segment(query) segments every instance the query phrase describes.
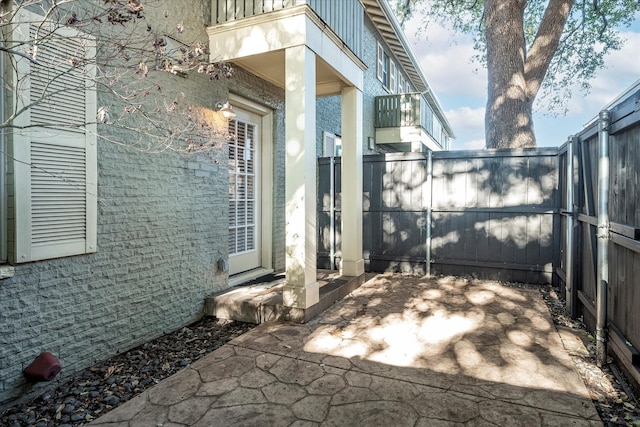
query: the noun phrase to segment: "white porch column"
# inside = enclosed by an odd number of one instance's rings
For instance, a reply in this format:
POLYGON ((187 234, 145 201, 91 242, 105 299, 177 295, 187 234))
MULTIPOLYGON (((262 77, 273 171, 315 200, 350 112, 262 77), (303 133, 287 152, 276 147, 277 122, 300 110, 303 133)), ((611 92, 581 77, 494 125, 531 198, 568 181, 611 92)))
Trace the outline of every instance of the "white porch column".
POLYGON ((317 281, 316 268, 317 237, 316 232, 316 206, 317 200, 316 175, 316 59, 314 52, 303 45, 285 49, 285 111, 286 169, 285 173, 286 187, 286 281, 283 290, 284 306, 307 308, 319 302, 319 289, 317 281))
POLYGON ((342 212, 342 234, 341 239, 342 255, 341 274, 347 276, 359 276, 364 273, 364 263, 362 251, 362 221, 363 215, 362 200, 363 178, 363 96, 361 91, 354 87, 348 87, 342 90, 342 190, 341 200, 342 212))

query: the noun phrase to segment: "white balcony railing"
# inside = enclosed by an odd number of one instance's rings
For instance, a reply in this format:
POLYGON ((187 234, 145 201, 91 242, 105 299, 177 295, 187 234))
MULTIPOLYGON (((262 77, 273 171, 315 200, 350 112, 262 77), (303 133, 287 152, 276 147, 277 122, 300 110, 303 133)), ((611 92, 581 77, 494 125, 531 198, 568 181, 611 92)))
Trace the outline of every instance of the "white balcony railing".
POLYGON ((218 24, 272 12, 305 4, 309 5, 322 20, 339 36, 346 46, 354 52, 358 57, 362 59, 362 37, 364 30, 364 8, 360 0, 212 0, 212 22, 218 24))

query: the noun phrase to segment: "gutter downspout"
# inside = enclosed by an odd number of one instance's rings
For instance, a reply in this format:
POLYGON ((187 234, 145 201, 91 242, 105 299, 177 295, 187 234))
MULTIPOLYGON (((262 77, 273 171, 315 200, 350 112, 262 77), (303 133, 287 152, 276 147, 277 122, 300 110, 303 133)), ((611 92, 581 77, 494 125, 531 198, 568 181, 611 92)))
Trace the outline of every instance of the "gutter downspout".
POLYGON ((329 253, 330 261, 330 266, 332 270, 336 268, 335 251, 336 253, 336 243, 335 216, 336 212, 335 201, 336 194, 335 193, 335 141, 334 142, 334 150, 329 160, 330 192, 330 231, 329 239, 330 255, 329 253))
POLYGON ((574 220, 575 216, 574 187, 574 148, 578 141, 576 137, 570 136, 567 142, 566 185, 566 207, 567 211, 566 222, 565 264, 565 285, 567 306, 567 310, 573 319, 575 317, 577 307, 575 299, 574 284, 574 220))
POLYGON ((599 159, 598 168, 598 210, 597 275, 597 297, 596 306, 597 310, 596 323, 596 360, 599 367, 605 366, 607 357, 606 339, 607 309, 607 290, 609 279, 608 259, 609 223, 608 209, 609 205, 609 137, 610 111, 602 110, 599 115, 598 150, 599 159))

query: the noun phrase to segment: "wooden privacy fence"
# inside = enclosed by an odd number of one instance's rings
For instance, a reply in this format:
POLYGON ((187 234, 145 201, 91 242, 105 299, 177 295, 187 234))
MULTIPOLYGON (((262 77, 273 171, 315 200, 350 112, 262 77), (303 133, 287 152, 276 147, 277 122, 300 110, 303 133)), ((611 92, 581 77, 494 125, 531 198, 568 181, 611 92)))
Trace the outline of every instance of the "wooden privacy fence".
POLYGON ((606 347, 617 358, 627 373, 640 383, 640 356, 637 350, 640 346, 640 85, 607 110, 601 112, 598 118, 559 148, 560 184, 561 199, 560 234, 564 236, 560 243, 561 258, 555 270, 561 287, 566 290, 567 308, 573 317, 582 316, 588 328, 596 333, 598 358, 604 362, 606 347))
MULTIPOLYGON (((479 277, 533 283, 552 282, 553 266, 557 263, 560 236, 553 232, 559 209, 557 149, 498 150, 435 152, 430 154, 396 153, 364 157, 363 246, 366 268, 370 271, 393 271, 441 274, 473 274, 479 277)), ((319 159, 319 267, 335 268, 340 260, 340 165, 331 158, 319 159), (335 168, 335 178, 331 181, 330 168, 335 168), (336 188, 332 196, 331 185, 336 188)))
MULTIPOLYGON (((607 348, 635 380, 640 383, 640 266, 640 89, 639 85, 590 125, 558 148, 420 153, 399 153, 365 156, 363 168, 363 251, 367 272, 395 271, 428 274, 474 275, 478 277, 537 284, 552 283, 566 292, 567 308, 574 317, 582 316, 589 329, 596 332, 598 357, 603 362, 607 348)), ((320 268, 338 268, 340 260, 340 159, 322 157, 319 161, 318 264, 320 268)))

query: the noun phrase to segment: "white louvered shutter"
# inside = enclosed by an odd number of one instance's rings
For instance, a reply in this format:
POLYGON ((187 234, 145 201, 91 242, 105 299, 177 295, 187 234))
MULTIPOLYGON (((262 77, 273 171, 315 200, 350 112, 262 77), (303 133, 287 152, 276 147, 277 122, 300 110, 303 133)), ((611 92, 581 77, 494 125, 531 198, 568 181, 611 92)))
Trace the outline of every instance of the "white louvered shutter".
POLYGON ((41 40, 23 48, 24 53, 35 51, 35 62, 22 58, 17 59, 17 107, 26 109, 13 121, 20 127, 13 133, 14 163, 15 234, 16 240, 14 261, 19 263, 95 252, 97 248, 97 180, 95 64, 85 60, 95 57, 95 41, 71 28, 55 28, 37 15, 22 11, 16 31, 19 40, 41 40))
POLYGON ((389 83, 389 87, 388 87, 391 93, 396 93, 397 91, 396 78, 397 70, 396 65, 391 59, 390 61, 390 72, 389 83))

